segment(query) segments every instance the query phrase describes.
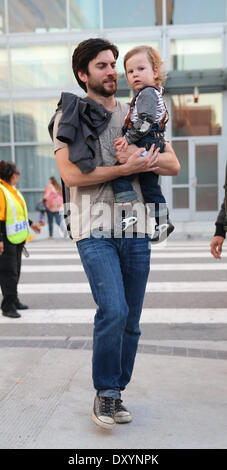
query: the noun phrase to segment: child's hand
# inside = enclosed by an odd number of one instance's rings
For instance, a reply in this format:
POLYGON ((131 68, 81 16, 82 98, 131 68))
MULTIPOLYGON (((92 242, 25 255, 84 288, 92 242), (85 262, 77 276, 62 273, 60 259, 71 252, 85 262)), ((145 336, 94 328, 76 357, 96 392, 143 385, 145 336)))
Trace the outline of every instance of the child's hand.
POLYGON ((126 139, 124 138, 126 137, 120 137, 114 140, 114 147, 116 151, 126 151, 128 147, 128 143, 126 139))

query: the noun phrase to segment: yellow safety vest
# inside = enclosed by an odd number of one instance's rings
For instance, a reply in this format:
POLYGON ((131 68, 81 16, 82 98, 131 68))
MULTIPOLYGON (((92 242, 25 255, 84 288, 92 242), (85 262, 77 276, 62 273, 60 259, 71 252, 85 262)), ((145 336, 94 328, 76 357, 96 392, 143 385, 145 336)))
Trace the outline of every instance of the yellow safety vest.
POLYGON ((26 202, 25 201, 22 194, 16 189, 18 195, 24 203, 23 207, 17 199, 5 186, 0 183, 0 187, 4 194, 6 202, 6 234, 9 241, 14 244, 18 244, 23 242, 30 235, 28 217, 26 202))

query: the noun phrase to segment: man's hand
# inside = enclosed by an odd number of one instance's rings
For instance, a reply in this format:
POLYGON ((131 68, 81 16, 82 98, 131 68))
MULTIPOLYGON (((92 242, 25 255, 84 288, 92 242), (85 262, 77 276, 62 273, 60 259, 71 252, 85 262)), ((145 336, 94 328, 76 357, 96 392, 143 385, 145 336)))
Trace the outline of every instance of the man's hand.
POLYGON ((217 259, 221 259, 222 247, 224 240, 225 240, 224 237, 220 236, 214 236, 214 237, 210 244, 210 251, 213 256, 217 259))
POLYGON ((39 233, 41 232, 40 225, 36 223, 33 222, 31 225, 31 227, 35 232, 36 233, 40 234, 39 233))
POLYGON ((4 251, 4 244, 2 240, 0 243, 0 254, 1 256, 4 251))
MULTIPOLYGON (((166 148, 164 153, 157 153, 153 145, 146 156, 141 158, 147 158, 149 152, 153 152, 153 155, 156 155, 156 159, 153 161, 152 166, 148 171, 152 171, 159 175, 168 176, 173 176, 178 175, 180 169, 180 165, 178 160, 173 149, 169 143, 165 141, 166 148)), ((130 144, 126 152, 116 152, 116 156, 119 163, 123 164, 127 162, 130 157, 138 148, 135 144, 130 144)), ((141 153, 142 153, 144 149, 140 149, 141 153)))
POLYGON ((150 149, 147 153, 145 157, 141 157, 141 153, 142 153, 147 149, 143 148, 138 149, 131 155, 130 155, 126 163, 122 166, 124 174, 126 175, 135 174, 133 173, 147 172, 152 171, 155 167, 157 162, 159 150, 159 148, 158 148, 154 150, 155 145, 153 144, 150 149))

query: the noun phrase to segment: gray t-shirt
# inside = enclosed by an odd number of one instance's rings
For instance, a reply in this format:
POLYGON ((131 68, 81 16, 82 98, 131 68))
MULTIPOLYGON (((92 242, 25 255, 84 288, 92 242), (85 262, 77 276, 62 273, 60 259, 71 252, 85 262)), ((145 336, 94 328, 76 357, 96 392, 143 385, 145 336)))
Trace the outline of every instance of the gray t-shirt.
MULTIPOLYGON (((69 188, 70 194, 70 209, 68 222, 70 223, 72 237, 75 242, 85 238, 89 237, 92 231, 100 228, 104 231, 108 232, 113 228, 117 213, 111 182, 109 182, 94 185, 84 186, 75 186, 69 188)), ((122 128, 128 109, 128 105, 117 101, 117 105, 112 111, 112 117, 107 127, 96 142, 96 151, 95 160, 96 166, 112 166, 117 162, 113 144, 114 139, 122 135, 122 128)), ((149 223, 149 217, 147 218, 145 214, 145 208, 138 178, 137 176, 132 182, 133 187, 137 194, 137 202, 133 207, 136 213, 138 221, 133 227, 133 231, 138 231, 139 236, 152 232, 152 228, 149 223)), ((53 134, 54 148, 55 152, 62 148, 67 147, 67 145, 56 138, 59 121, 62 114, 59 110, 55 119, 53 134)))

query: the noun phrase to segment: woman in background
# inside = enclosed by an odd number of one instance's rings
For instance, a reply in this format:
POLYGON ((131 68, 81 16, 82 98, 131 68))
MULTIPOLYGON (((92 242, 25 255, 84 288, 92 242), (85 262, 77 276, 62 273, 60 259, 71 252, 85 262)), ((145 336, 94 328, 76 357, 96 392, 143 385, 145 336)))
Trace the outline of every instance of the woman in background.
POLYGON ((60 185, 55 178, 56 177, 51 176, 49 180, 49 184, 45 188, 43 201, 44 201, 46 208, 47 215, 48 221, 49 235, 49 239, 53 239, 53 220, 55 219, 56 222, 59 227, 61 223, 61 216, 59 211, 63 204, 62 190, 60 185))

